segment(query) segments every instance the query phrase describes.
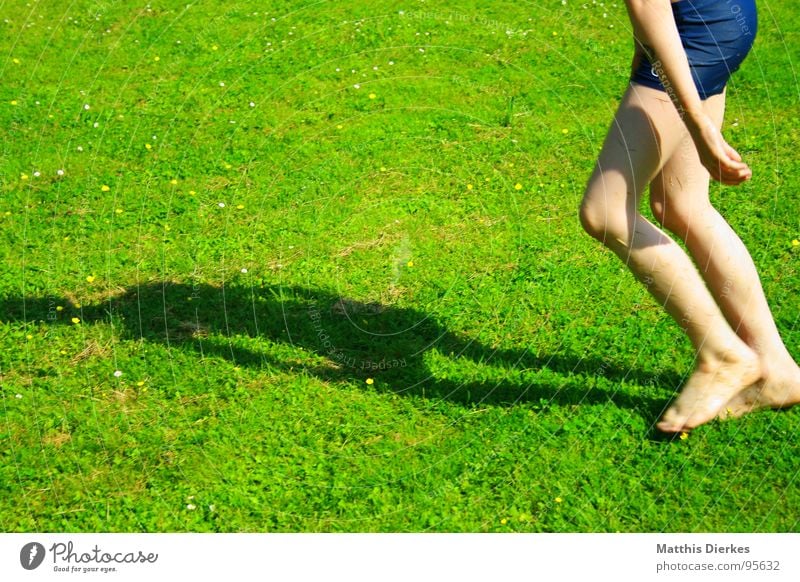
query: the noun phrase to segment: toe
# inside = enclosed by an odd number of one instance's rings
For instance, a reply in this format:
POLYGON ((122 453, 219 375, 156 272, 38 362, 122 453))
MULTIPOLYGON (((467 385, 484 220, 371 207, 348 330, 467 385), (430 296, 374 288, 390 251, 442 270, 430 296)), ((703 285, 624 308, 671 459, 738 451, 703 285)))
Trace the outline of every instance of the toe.
POLYGON ((670 408, 665 413, 656 425, 656 426, 661 432, 670 433, 676 433, 684 431, 684 419, 680 419, 679 416, 674 409, 670 408))
POLYGON ((660 432, 671 434, 674 434, 679 432, 683 432, 681 428, 673 424, 661 421, 656 424, 656 426, 660 432))

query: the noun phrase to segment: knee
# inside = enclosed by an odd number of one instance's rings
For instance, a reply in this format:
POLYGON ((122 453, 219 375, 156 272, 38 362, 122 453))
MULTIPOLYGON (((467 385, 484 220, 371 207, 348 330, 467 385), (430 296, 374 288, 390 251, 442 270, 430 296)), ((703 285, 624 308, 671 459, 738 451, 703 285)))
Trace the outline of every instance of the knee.
POLYGON ((623 239, 627 237, 628 223, 626 219, 627 212, 625 206, 619 207, 608 203, 604 196, 594 196, 587 192, 582 201, 579 211, 579 220, 586 233, 604 244, 609 238, 616 239, 623 239))
POLYGON ((664 228, 684 240, 688 237, 691 231, 708 227, 709 221, 714 221, 716 212, 708 198, 708 184, 707 180, 694 179, 690 176, 679 180, 677 176, 663 176, 654 180, 650 183, 650 206, 654 218, 664 228))
POLYGON ((666 227, 665 223, 667 220, 666 202, 664 198, 656 195, 656 193, 651 191, 650 206, 653 216, 658 223, 663 226, 666 227))
POLYGON ((660 225, 674 234, 682 238, 686 237, 693 221, 699 220, 703 213, 695 209, 690 208, 688 204, 684 204, 680 202, 678 197, 671 199, 666 196, 656 192, 651 192, 650 205, 653 216, 660 225))
POLYGON ((598 240, 602 240, 606 229, 606 218, 599 205, 593 203, 588 197, 584 197, 579 210, 579 220, 585 232, 598 240))

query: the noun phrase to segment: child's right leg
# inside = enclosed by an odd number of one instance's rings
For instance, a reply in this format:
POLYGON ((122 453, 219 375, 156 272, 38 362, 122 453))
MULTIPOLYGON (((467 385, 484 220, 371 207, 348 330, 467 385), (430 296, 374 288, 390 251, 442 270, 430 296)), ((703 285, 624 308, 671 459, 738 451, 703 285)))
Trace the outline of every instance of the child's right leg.
MULTIPOLYGON (((788 352, 780 336, 764 294, 755 266, 747 249, 731 227, 710 203, 708 193, 709 178, 694 148, 682 147, 668 159, 659 175, 651 183, 651 206, 656 219, 685 243, 715 300, 732 328, 759 355, 763 376, 762 381, 752 388, 736 396, 726 406, 731 415, 738 416, 756 408, 783 408, 800 402, 800 369, 788 352)), ((725 93, 708 98, 704 103, 707 113, 720 126, 723 120, 725 93)))

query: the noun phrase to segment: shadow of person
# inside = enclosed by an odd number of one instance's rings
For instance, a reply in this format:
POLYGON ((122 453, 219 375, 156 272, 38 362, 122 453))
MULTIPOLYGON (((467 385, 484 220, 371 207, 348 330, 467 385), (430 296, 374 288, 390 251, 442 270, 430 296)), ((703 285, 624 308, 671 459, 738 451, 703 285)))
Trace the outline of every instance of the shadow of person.
MULTIPOLYGON (((362 382, 371 376, 381 380, 370 389, 389 390, 402 395, 448 400, 465 406, 510 405, 522 402, 572 404, 608 404, 631 409, 651 420, 663 408, 663 402, 618 389, 610 390, 594 386, 597 374, 615 382, 652 384, 653 374, 637 369, 622 369, 592 357, 572 355, 535 356, 526 349, 496 349, 449 331, 431 315, 413 308, 361 302, 324 290, 285 285, 245 286, 230 284, 222 287, 165 282, 157 282, 126 289, 100 302, 78 306, 67 298, 46 297, 0 298, 0 308, 6 320, 67 324, 77 314, 83 322, 112 321, 121 331, 121 339, 140 340, 197 353, 203 358, 220 357, 243 367, 270 368, 288 372, 305 371, 327 382, 362 382), (444 363, 447 373, 432 374, 431 358, 444 363), (64 306, 63 311, 55 312, 55 304, 64 306)), ((675 384, 679 379, 660 376, 661 380, 675 384)))

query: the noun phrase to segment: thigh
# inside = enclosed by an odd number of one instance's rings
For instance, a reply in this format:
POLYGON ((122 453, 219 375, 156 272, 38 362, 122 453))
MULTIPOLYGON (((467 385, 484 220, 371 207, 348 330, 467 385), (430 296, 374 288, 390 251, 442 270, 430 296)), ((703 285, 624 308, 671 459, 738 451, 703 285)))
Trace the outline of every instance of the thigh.
MULTIPOLYGON (((685 128, 676 149, 665 162, 660 171, 650 183, 651 206, 660 221, 663 216, 688 217, 710 205, 708 196, 710 177, 708 171, 702 166, 696 147, 685 128)), ((703 102, 704 109, 718 127, 721 128, 724 115, 725 101, 725 92, 710 97, 703 102)))
POLYGON ((631 83, 623 97, 605 140, 587 189, 585 202, 591 202, 595 198, 601 197, 604 206, 624 206, 631 210, 637 210, 641 196, 647 186, 661 170, 665 162, 673 156, 686 129, 673 104, 666 93, 657 89, 631 83))

